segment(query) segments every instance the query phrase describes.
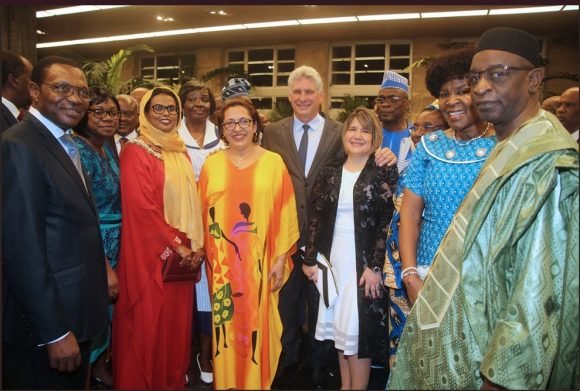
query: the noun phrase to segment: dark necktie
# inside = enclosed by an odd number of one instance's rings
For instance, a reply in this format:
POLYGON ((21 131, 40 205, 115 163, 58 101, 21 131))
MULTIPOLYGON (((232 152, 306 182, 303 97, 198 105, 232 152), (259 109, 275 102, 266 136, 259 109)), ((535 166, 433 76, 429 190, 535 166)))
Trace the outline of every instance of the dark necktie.
POLYGON ((308 145, 308 133, 309 125, 305 124, 303 126, 304 131, 299 145, 298 152, 301 161, 304 169, 305 174, 306 172, 306 161, 308 145))
POLYGON ((17 121, 19 122, 23 120, 24 118, 25 112, 24 110, 20 110, 18 115, 17 117, 17 121))
POLYGON ((60 137, 62 141, 65 146, 67 153, 71 159, 81 178, 86 188, 86 184, 82 169, 79 151, 71 135, 65 132, 63 136, 60 137))
POLYGON ((125 137, 121 137, 119 140, 121 148, 121 151, 125 146, 126 144, 129 140, 125 137))

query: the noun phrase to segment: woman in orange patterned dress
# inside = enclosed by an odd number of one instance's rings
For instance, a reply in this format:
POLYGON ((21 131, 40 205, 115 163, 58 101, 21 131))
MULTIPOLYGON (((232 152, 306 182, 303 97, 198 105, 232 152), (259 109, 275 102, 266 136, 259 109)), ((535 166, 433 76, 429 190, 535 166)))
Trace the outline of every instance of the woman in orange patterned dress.
POLYGON ((199 182, 205 230, 206 265, 212 300, 214 389, 269 389, 275 375, 281 350, 282 325, 278 311, 278 293, 290 270, 289 256, 294 252, 299 233, 294 193, 291 180, 281 157, 260 147, 258 142, 262 127, 257 110, 248 102, 234 98, 225 103, 218 122, 227 149, 208 157, 202 169, 199 182))

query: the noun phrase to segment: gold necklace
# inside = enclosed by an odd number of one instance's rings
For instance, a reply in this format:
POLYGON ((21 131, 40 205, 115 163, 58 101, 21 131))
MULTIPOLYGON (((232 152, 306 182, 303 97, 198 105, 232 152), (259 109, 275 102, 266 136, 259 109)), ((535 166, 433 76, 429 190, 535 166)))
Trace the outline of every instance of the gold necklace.
POLYGON ((232 161, 235 167, 238 168, 240 167, 243 161, 247 158, 252 156, 253 154, 253 150, 249 152, 246 156, 238 157, 237 157, 232 153, 231 149, 228 149, 228 155, 232 161))
POLYGON ((486 128, 476 137, 470 139, 462 143, 456 138, 456 131, 454 128, 453 135, 453 139, 456 145, 460 146, 460 147, 469 145, 472 142, 482 137, 486 134, 490 127, 490 123, 488 121, 486 128))
POLYGON ((203 142, 205 134, 205 132, 203 132, 197 137, 193 136, 193 133, 192 136, 200 148, 203 148, 203 142))

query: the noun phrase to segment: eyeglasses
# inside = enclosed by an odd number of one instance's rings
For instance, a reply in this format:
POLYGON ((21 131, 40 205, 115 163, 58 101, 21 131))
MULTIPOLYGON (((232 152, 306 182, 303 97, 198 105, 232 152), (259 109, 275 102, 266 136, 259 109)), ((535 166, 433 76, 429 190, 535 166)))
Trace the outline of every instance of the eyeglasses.
POLYGON ((533 69, 528 67, 524 68, 518 67, 513 67, 506 65, 500 65, 496 66, 493 66, 479 72, 469 72, 467 77, 467 81, 470 87, 475 87, 480 81, 482 76, 490 82, 499 85, 505 83, 509 77, 511 71, 529 71, 533 69))
POLYGON ((238 124, 241 129, 246 129, 250 126, 253 121, 252 119, 242 118, 238 121, 230 120, 226 121, 222 124, 225 131, 233 131, 238 124))
POLYGON ((151 107, 154 113, 158 114, 162 114, 167 110, 168 113, 172 115, 177 113, 178 109, 177 106, 173 105, 165 106, 160 104, 156 104, 152 106, 151 107))
POLYGON ((414 124, 409 127, 409 128, 411 132, 413 132, 420 128, 422 128, 428 132, 432 132, 437 130, 441 130, 445 129, 446 126, 441 124, 422 124, 424 125, 418 124, 414 124))
POLYGON ((375 104, 380 105, 381 105, 387 102, 393 104, 398 104, 405 98, 394 95, 390 95, 388 96, 383 96, 375 98, 375 104))
POLYGON ((56 85, 45 83, 39 83, 50 87, 59 95, 66 98, 70 97, 76 91, 80 99, 86 101, 90 99, 91 94, 89 88, 75 87, 68 84, 60 84, 56 85))
POLYGON ((103 118, 106 116, 104 115, 109 115, 110 118, 114 119, 118 119, 122 116, 120 111, 108 111, 101 109, 87 109, 87 112, 92 112, 96 118, 103 118))

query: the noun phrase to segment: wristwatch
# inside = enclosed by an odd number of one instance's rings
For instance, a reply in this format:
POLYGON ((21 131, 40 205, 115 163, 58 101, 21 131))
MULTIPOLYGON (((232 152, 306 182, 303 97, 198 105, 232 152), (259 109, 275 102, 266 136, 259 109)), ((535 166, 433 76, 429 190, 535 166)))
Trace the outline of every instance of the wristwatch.
POLYGON ((373 267, 372 270, 373 272, 378 273, 382 273, 382 272, 381 268, 377 267, 373 267))

